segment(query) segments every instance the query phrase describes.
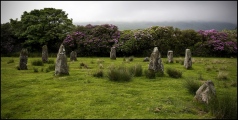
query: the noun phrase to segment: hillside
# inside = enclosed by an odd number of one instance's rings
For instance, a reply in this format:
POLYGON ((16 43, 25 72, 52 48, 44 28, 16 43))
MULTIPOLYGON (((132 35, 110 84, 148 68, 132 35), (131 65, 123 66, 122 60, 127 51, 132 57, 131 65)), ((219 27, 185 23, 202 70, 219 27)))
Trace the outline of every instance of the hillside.
POLYGON ((193 29, 197 31, 198 30, 204 30, 215 29, 219 31, 225 29, 233 29, 237 28, 237 25, 235 24, 223 22, 78 22, 74 24, 77 25, 85 25, 90 24, 94 25, 107 24, 112 24, 118 26, 119 30, 126 30, 139 29, 143 29, 148 28, 152 26, 173 26, 174 28, 178 28, 182 30, 189 29, 193 29))

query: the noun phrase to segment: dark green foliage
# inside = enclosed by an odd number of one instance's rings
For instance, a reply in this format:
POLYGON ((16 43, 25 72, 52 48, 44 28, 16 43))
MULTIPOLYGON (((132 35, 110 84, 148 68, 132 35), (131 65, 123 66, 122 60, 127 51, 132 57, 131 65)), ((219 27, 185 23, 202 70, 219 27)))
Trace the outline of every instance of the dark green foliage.
POLYGON ((38 72, 38 68, 33 67, 33 71, 36 72, 38 72))
POLYGON ((122 82, 126 82, 131 81, 132 77, 131 73, 129 71, 126 67, 122 66, 116 67, 112 66, 109 68, 108 75, 109 80, 114 81, 120 82, 120 81, 122 82))
POLYGON ((50 72, 50 69, 48 68, 47 67, 45 71, 46 73, 50 72))
POLYGON ((67 33, 71 31, 74 26, 72 23, 72 19, 68 19, 68 14, 64 13, 66 12, 61 9, 49 8, 39 9, 35 9, 29 12, 25 11, 21 16, 21 21, 10 19, 10 22, 16 36, 21 39, 24 39, 23 45, 27 48, 32 52, 35 51, 40 50, 42 45, 50 45, 49 47, 49 51, 57 51, 60 44, 61 44, 67 33))
POLYGON ((43 60, 38 59, 33 61, 32 60, 32 65, 35 66, 43 66, 44 65, 42 61, 43 60))
POLYGON ((55 65, 53 64, 54 65, 49 65, 47 69, 51 71, 54 71, 55 69, 55 65))
MULTIPOLYGON (((18 47, 20 43, 19 41, 21 40, 17 39, 17 38, 14 34, 13 29, 10 23, 9 22, 7 23, 1 24, 1 54, 8 55, 13 52, 16 52, 14 51, 17 47, 17 45, 18 47)), ((19 54, 18 55, 19 57, 19 54)))
POLYGON ((50 64, 54 64, 55 63, 53 59, 49 59, 47 63, 50 64))
POLYGON ((156 75, 154 71, 152 70, 146 70, 144 71, 146 78, 153 79, 157 78, 156 77, 156 75))
POLYGON ((164 76, 164 72, 160 71, 159 70, 156 74, 157 77, 163 77, 164 76))
POLYGON ((214 98, 209 102, 208 107, 211 112, 215 117, 217 119, 237 119, 237 96, 230 93, 226 93, 226 94, 221 95, 223 96, 218 96, 214 98))
POLYGON ((177 78, 181 78, 182 76, 182 72, 176 69, 168 68, 167 68, 166 72, 170 77, 177 78))
POLYGON ((186 79, 184 83, 184 87, 188 89, 186 90, 190 91, 188 92, 194 95, 196 95, 196 91, 198 90, 201 85, 201 83, 199 81, 195 80, 194 80, 191 78, 187 79, 186 79))

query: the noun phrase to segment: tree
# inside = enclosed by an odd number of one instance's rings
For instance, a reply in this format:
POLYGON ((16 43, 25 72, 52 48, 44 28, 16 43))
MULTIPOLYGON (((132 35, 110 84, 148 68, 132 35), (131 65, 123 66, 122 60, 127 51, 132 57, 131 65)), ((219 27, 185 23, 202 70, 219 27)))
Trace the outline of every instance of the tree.
POLYGON ((16 47, 16 41, 17 37, 14 34, 11 26, 9 22, 8 23, 2 24, 1 25, 1 53, 6 55, 7 54, 12 53, 14 50, 15 45, 16 47))
POLYGON ((63 40, 66 36, 74 27, 72 23, 72 19, 68 19, 68 14, 66 14, 64 10, 63 12, 61 9, 49 8, 45 8, 39 10, 35 9, 30 12, 29 13, 25 11, 21 17, 21 21, 10 19, 10 22, 13 27, 14 32, 16 36, 20 39, 25 39, 23 46, 28 48, 28 50, 33 51, 39 51, 43 45, 47 45, 49 46, 49 50, 56 51, 57 51, 59 46, 63 41, 63 40))

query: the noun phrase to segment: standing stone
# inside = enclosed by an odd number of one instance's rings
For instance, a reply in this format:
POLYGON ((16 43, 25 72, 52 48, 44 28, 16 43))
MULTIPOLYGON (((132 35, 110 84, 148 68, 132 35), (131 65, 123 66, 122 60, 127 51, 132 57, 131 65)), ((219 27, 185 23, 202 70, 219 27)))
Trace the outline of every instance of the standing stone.
POLYGON ((149 66, 148 69, 150 70, 154 70, 152 71, 156 72, 164 73, 164 67, 163 66, 161 57, 157 47, 154 47, 154 49, 152 53, 151 53, 149 66))
POLYGON ((190 49, 186 49, 184 63, 184 65, 186 69, 192 68, 192 62, 191 53, 190 49))
POLYGON ((44 63, 48 62, 48 50, 47 45, 44 45, 42 48, 42 62, 44 63))
POLYGON ((210 101, 216 94, 215 88, 214 87, 214 83, 210 80, 208 81, 207 81, 201 86, 199 88, 196 92, 196 95, 194 97, 197 101, 202 102, 204 102, 208 104, 209 103, 209 99, 210 101))
POLYGON ((22 49, 20 55, 19 69, 22 70, 27 70, 27 65, 28 57, 28 53, 27 49, 22 49))
POLYGON ((55 73, 56 77, 58 75, 69 75, 68 69, 67 60, 65 49, 63 45, 61 43, 61 45, 58 52, 57 57, 56 63, 55 66, 55 73))
POLYGON ((70 54, 70 61, 77 61, 77 53, 74 51, 73 50, 70 54))
POLYGON ((116 49, 117 48, 113 47, 112 46, 110 54, 110 58, 113 60, 116 60, 116 49))
POLYGON ((169 50, 171 51, 168 51, 167 55, 168 61, 168 63, 173 63, 173 51, 169 50))
POLYGON ((145 57, 143 61, 144 62, 145 62, 149 61, 149 57, 145 57))

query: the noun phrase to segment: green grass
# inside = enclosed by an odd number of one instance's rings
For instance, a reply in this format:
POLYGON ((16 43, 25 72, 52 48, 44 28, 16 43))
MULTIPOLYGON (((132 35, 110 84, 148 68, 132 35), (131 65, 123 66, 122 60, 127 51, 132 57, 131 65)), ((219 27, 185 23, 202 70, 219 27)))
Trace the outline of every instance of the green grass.
MULTIPOLYGON (((126 62, 121 58, 117 57, 117 60, 112 60, 108 57, 103 57, 99 58, 93 57, 77 57, 78 61, 70 62, 68 57, 69 72, 70 76, 54 77, 54 70, 45 71, 53 66, 53 64, 44 64, 44 66, 32 66, 31 62, 41 58, 29 57, 28 60, 28 70, 17 70, 16 68, 19 63, 19 57, 1 57, 1 119, 11 119, 44 118, 48 119, 52 118, 71 119, 112 119, 114 118, 127 119, 208 119, 215 118, 214 114, 207 110, 203 110, 203 105, 196 103, 193 99, 194 95, 190 93, 188 89, 184 85, 187 79, 192 78, 197 78, 200 73, 202 76, 203 80, 197 79, 197 81, 202 83, 206 80, 211 80, 214 82, 217 95, 222 96, 229 92, 235 97, 237 97, 237 88, 235 84, 237 83, 237 59, 225 58, 192 58, 196 61, 193 65, 193 69, 187 70, 178 62, 171 64, 164 64, 164 68, 175 68, 183 73, 183 78, 172 78, 166 73, 161 77, 157 77, 153 79, 146 78, 144 73, 139 77, 132 77, 132 80, 128 82, 117 82, 111 81, 106 77, 110 66, 113 65, 118 66, 122 64, 127 67, 138 65, 141 65, 143 71, 148 69, 148 62, 143 62, 143 57, 140 58, 134 57, 132 62, 126 62), (229 73, 228 79, 224 80, 218 80, 217 77, 219 71, 222 66, 227 66, 225 72, 229 73), (99 60, 104 62, 100 62, 103 66, 103 77, 94 77, 92 74, 99 69, 99 60), (207 71, 205 67, 209 65, 215 67, 208 71, 207 71), (81 62, 88 66, 79 68, 81 62), (12 64, 7 64, 9 60, 14 60, 12 64), (38 69, 38 72, 34 72, 34 69, 38 69)), ((56 57, 50 57, 55 61, 56 61, 56 57)), ((167 60, 167 58, 162 58, 163 62, 167 60)), ((175 60, 181 58, 174 58, 175 60)))

